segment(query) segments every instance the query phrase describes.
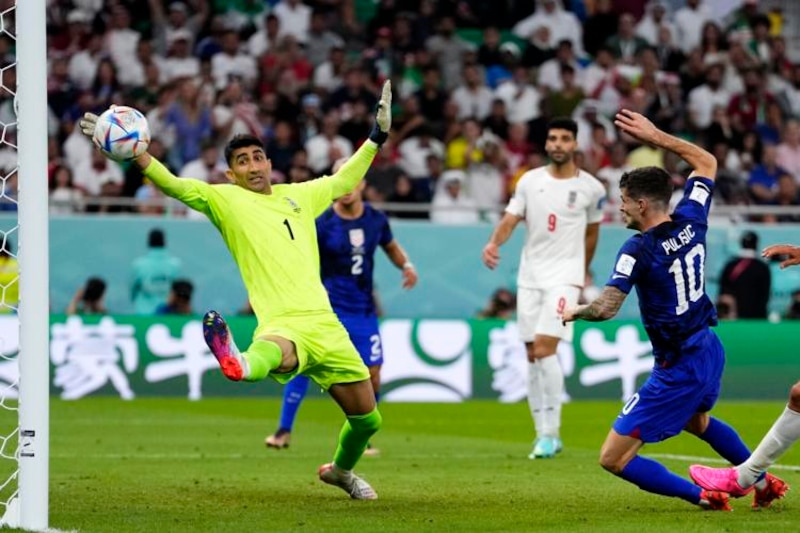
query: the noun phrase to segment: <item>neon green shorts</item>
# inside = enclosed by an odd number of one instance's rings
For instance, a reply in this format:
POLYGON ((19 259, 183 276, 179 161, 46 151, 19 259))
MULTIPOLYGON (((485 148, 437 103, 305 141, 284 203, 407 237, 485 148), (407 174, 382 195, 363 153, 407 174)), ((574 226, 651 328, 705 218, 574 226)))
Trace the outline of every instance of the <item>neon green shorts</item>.
POLYGON ((254 339, 270 335, 278 336, 293 342, 296 348, 298 360, 298 367, 294 372, 278 374, 269 373, 271 377, 280 383, 285 384, 298 374, 304 374, 316 382, 322 389, 327 390, 334 384, 351 383, 370 379, 369 370, 363 362, 344 327, 333 312, 313 314, 300 317, 278 317, 258 328, 254 335, 254 339))

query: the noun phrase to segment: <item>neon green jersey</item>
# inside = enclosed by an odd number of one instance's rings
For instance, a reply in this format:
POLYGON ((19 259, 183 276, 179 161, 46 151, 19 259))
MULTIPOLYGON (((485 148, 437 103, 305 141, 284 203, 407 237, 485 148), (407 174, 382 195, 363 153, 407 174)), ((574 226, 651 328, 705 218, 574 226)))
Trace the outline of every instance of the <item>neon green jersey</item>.
POLYGON ((213 185, 192 178, 177 178, 154 157, 144 172, 164 193, 205 214, 218 229, 238 266, 254 311, 260 322, 283 316, 292 316, 332 311, 327 294, 321 282, 315 219, 330 206, 334 199, 352 190, 363 177, 377 151, 377 145, 367 140, 336 174, 302 183, 273 185, 271 194, 256 193, 233 184, 213 185))

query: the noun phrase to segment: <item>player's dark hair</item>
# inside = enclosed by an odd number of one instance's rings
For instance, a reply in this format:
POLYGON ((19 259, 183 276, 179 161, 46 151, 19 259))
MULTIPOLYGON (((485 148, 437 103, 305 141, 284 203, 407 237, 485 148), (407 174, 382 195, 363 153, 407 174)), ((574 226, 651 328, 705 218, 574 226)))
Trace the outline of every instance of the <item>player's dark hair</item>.
POLYGON ((628 197, 636 200, 644 198, 661 205, 664 210, 668 208, 673 191, 670 174, 663 169, 653 166, 648 166, 635 169, 624 173, 621 177, 619 187, 624 190, 628 197))
POLYGON ((238 134, 231 139, 226 146, 224 152, 225 159, 229 166, 231 166, 233 152, 237 149, 254 146, 259 147, 266 152, 263 142, 256 136, 248 134, 238 134))
POLYGON ((556 117, 548 122, 546 130, 546 134, 549 134, 550 130, 555 129, 563 129, 572 132, 573 136, 577 139, 578 127, 577 122, 570 118, 566 117, 556 117))
POLYGON ((86 302, 94 302, 100 299, 103 295, 106 289, 106 283, 102 278, 96 277, 90 277, 87 281, 83 294, 83 300, 86 302))

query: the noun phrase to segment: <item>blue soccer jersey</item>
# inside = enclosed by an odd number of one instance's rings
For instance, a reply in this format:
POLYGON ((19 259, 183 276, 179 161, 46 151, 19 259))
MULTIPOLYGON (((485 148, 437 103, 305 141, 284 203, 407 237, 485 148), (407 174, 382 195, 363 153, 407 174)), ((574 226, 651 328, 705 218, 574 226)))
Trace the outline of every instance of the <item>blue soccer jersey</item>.
POLYGON ((353 220, 343 219, 331 207, 317 219, 317 228, 322 280, 327 291, 333 308, 337 315, 367 316, 376 314, 373 296, 373 276, 375 253, 378 247, 390 243, 393 239, 388 220, 385 214, 373 208, 368 204, 364 204, 364 211, 361 217, 353 220))
POLYGON ((657 365, 667 365, 680 355, 681 344, 702 329, 717 324, 716 311, 705 291, 704 280, 708 215, 714 183, 710 179, 697 177, 687 181, 684 194, 671 216, 671 220, 630 238, 619 251, 614 271, 607 284, 628 294, 635 285, 643 324, 652 343, 657 365))

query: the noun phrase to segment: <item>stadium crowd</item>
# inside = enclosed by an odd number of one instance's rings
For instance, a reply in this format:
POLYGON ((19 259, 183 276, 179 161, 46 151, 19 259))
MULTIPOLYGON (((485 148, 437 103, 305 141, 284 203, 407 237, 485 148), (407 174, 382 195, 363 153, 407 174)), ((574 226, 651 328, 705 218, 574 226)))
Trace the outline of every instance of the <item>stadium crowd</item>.
MULTIPOLYGON (((349 156, 367 135, 381 82, 390 77, 395 85, 395 128, 368 175, 367 199, 407 207, 389 212, 396 217, 429 218, 440 223, 466 223, 492 217, 508 198, 522 172, 542 164, 546 121, 555 116, 572 116, 579 124, 580 165, 601 179, 608 189, 607 221, 618 220, 618 179, 627 169, 644 165, 664 165, 680 190, 686 172, 675 158, 620 134, 610 119, 621 106, 644 113, 661 128, 705 145, 719 159, 718 204, 800 206, 800 64, 790 60, 781 11, 764 11, 755 0, 743 0, 725 14, 710 0, 633 1, 589 0, 506 0, 501 10, 494 0, 48 0, 49 175, 53 213, 98 212, 183 213, 144 180, 136 166, 118 165, 95 153, 75 125, 84 111, 100 112, 113 103, 131 105, 146 113, 152 133, 151 151, 179 174, 219 182, 225 181, 221 149, 232 135, 247 132, 262 137, 272 161, 275 181, 304 181, 325 173, 337 158, 349 156)), ((13 41, 0 34, 4 88, 13 86, 13 41)), ((13 98, 8 90, 2 92, 0 121, 13 123, 13 98)), ((9 176, 1 208, 13 209, 14 184, 9 176)), ((800 214, 759 217, 764 222, 800 221, 800 214)), ((7 175, 14 158, 0 156, 0 173, 7 175)))

